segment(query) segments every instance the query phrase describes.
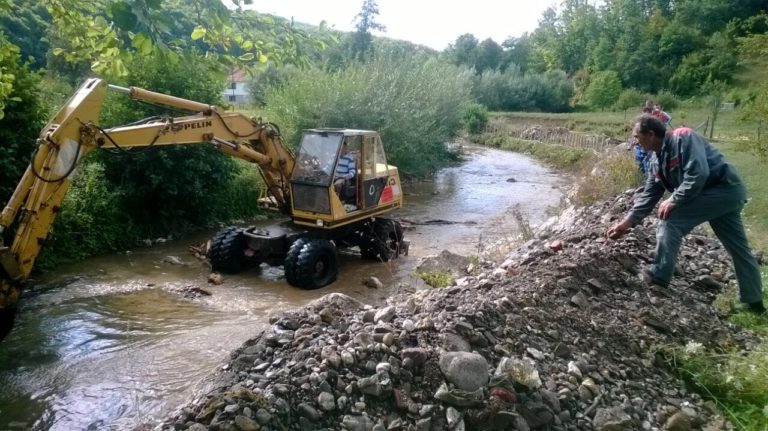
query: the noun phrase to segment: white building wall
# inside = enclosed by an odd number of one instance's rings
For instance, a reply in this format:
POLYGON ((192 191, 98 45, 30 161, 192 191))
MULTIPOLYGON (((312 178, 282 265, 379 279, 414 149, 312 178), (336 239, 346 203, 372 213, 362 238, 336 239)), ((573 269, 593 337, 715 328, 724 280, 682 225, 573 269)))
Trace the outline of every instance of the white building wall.
POLYGON ((229 82, 227 86, 223 93, 223 102, 229 104, 242 105, 251 103, 250 98, 248 91, 247 82, 229 82))

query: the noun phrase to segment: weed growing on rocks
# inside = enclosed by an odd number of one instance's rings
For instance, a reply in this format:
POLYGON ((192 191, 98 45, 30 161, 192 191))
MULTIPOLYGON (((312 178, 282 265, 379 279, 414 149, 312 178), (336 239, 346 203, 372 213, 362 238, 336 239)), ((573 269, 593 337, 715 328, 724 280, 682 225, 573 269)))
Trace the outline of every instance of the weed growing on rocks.
POLYGON ((416 271, 415 274, 418 278, 422 279, 427 285, 434 287, 445 287, 453 285, 455 281, 455 276, 449 271, 438 271, 428 272, 416 271))

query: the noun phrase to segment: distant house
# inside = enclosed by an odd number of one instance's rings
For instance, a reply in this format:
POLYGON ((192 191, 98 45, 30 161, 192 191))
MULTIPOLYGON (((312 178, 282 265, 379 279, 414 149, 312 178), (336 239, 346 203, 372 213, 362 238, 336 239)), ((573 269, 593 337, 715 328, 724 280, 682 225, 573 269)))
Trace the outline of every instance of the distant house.
POLYGON ((246 73, 240 70, 236 70, 229 75, 227 86, 223 94, 223 101, 227 104, 238 106, 246 105, 251 103, 251 98, 248 89, 248 78, 246 73))

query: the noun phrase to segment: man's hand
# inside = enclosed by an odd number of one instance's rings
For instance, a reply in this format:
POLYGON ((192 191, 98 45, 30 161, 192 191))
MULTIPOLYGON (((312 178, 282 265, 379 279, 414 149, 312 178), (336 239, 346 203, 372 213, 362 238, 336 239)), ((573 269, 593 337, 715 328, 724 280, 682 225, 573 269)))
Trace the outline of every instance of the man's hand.
POLYGON ((607 236, 611 239, 615 239, 619 238, 628 232, 631 227, 632 227, 632 223, 627 219, 623 219, 622 221, 612 226, 607 232, 607 236))
POLYGON ((659 205, 658 214, 659 219, 666 220, 675 206, 671 199, 667 199, 659 205))

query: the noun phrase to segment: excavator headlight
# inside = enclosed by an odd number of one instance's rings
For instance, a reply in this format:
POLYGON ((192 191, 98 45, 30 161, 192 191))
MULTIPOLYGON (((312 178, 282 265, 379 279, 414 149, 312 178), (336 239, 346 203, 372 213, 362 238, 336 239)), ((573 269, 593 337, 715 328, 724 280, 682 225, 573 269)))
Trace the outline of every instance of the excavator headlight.
POLYGON ((319 227, 323 227, 324 224, 322 219, 317 219, 316 221, 316 225, 319 227))

